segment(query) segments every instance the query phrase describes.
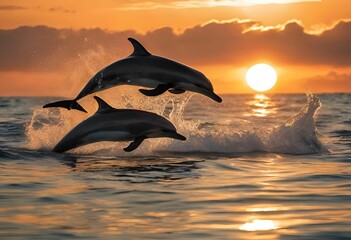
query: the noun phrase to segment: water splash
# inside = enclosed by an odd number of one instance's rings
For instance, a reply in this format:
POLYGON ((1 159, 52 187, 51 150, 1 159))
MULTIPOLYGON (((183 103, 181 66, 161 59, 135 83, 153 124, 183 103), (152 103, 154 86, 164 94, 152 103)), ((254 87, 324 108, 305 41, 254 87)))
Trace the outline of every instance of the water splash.
MULTIPOLYGON (((82 106, 88 111, 88 114, 79 111, 71 110, 70 111, 60 108, 36 109, 33 113, 31 121, 27 124, 26 129, 27 143, 26 147, 30 149, 50 150, 73 128, 82 121, 94 114, 97 109, 97 104, 93 97, 89 96, 79 101, 82 106)), ((143 97, 140 93, 135 91, 135 87, 125 86, 121 86, 98 94, 103 99, 108 99, 108 103, 112 106, 119 109, 139 109, 156 113, 169 119, 177 126, 178 132, 182 133, 186 132, 186 127, 192 126, 197 127, 196 122, 185 122, 182 117, 187 103, 194 93, 188 93, 180 95, 167 94, 154 98, 149 98, 143 97)), ((129 144, 125 142, 103 142, 81 147, 71 151, 75 153, 92 153, 106 155, 127 154, 121 149, 129 144)), ((161 138, 163 139, 147 139, 140 147, 138 153, 147 154, 158 148, 164 148, 173 140, 161 138)))
MULTIPOLYGON (((171 120, 179 132, 188 138, 185 142, 168 139, 148 139, 135 151, 131 153, 125 153, 122 149, 129 144, 125 142, 105 142, 92 144, 72 150, 73 153, 82 154, 93 154, 113 156, 118 155, 151 155, 160 154, 159 151, 174 152, 210 152, 225 153, 254 152, 258 151, 293 154, 307 154, 327 151, 320 140, 315 124, 316 115, 321 105, 319 98, 311 94, 307 94, 307 104, 296 114, 280 125, 270 128, 255 125, 251 130, 244 126, 234 129, 230 126, 221 126, 213 125, 209 128, 200 128, 201 122, 194 120, 184 120, 184 112, 187 104, 193 94, 189 93, 180 95, 166 94, 153 98, 145 98, 135 91, 135 87, 122 86, 101 93, 99 96, 108 101, 114 108, 126 108, 141 109, 159 114, 171 120)), ((96 111, 97 105, 92 97, 86 97, 79 102, 88 110, 89 114, 76 111, 68 111, 64 109, 38 109, 34 111, 32 119, 25 129, 28 140, 27 148, 34 149, 49 150, 53 148, 57 142, 75 126, 96 111)))
POLYGON ((328 152, 321 141, 315 123, 316 117, 321 105, 320 99, 316 96, 311 94, 307 94, 307 105, 302 108, 298 113, 290 118, 282 124, 268 129, 263 126, 258 127, 256 126, 252 129, 248 130, 238 131, 229 127, 215 127, 210 131, 206 130, 191 132, 187 141, 183 143, 173 142, 166 150, 174 152, 213 152, 224 153, 253 152, 259 151, 292 154, 308 154, 320 152, 328 152))

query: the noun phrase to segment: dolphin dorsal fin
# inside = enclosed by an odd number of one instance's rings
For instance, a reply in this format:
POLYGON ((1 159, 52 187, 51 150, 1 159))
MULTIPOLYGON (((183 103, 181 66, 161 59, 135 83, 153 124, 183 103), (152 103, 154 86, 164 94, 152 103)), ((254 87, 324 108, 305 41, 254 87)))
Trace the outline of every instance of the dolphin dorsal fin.
POLYGON ((133 56, 150 56, 151 54, 143 47, 141 43, 140 43, 136 40, 133 38, 128 38, 128 39, 132 44, 134 48, 134 50, 132 54, 130 55, 133 56))
POLYGON ((94 97, 97 102, 99 106, 97 112, 95 113, 99 113, 107 111, 114 110, 114 108, 109 105, 103 100, 100 98, 96 96, 94 96, 94 97))

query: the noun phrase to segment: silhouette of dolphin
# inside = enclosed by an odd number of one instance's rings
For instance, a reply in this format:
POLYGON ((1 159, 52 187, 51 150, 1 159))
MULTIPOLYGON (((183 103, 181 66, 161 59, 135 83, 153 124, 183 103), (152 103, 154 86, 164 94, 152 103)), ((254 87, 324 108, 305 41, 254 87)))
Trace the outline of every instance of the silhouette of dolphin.
POLYGON ((81 91, 75 99, 71 100, 65 100, 47 104, 43 106, 44 108, 55 107, 61 107, 69 110, 74 109, 86 112, 84 108, 77 103, 78 100, 90 94, 120 85, 132 85, 145 87, 154 89, 139 89, 140 92, 147 96, 156 96, 168 91, 174 94, 180 94, 186 91, 193 91, 204 95, 218 102, 223 100, 213 92, 213 86, 207 77, 199 71, 177 62, 158 56, 150 54, 138 41, 132 38, 128 38, 134 48, 134 52, 129 56, 121 60, 115 62, 96 73, 81 91))
POLYGON ((96 96, 94 96, 99 105, 97 112, 93 115, 76 126, 54 147, 52 151, 61 153, 77 147, 96 142, 103 141, 133 141, 124 150, 128 152, 135 150, 146 138, 157 138, 166 137, 186 141, 185 137, 177 133, 175 126, 165 118, 154 113, 139 110, 123 109, 116 109, 110 106, 100 98, 96 96))

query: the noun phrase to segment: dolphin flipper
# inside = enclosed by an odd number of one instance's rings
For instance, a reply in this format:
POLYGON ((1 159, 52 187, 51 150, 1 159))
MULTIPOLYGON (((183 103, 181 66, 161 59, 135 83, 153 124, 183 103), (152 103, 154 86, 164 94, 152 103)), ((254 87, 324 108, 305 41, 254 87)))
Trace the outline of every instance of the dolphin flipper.
POLYGON ((74 109, 88 113, 87 112, 76 100, 62 100, 64 101, 60 101, 47 104, 43 106, 43 108, 47 108, 56 107, 66 108, 68 110, 74 109))
POLYGON ((130 152, 134 150, 140 146, 140 144, 148 137, 142 136, 138 136, 140 137, 136 137, 134 140, 134 141, 131 142, 128 147, 124 148, 123 150, 127 152, 130 152))
POLYGON ((176 94, 181 94, 185 92, 186 92, 186 90, 180 89, 172 89, 167 91, 171 92, 169 93, 176 94))
POLYGON ((139 91, 143 94, 147 96, 157 96, 162 94, 167 91, 170 87, 169 85, 165 84, 161 84, 159 85, 154 89, 149 90, 147 89, 139 89, 139 91))

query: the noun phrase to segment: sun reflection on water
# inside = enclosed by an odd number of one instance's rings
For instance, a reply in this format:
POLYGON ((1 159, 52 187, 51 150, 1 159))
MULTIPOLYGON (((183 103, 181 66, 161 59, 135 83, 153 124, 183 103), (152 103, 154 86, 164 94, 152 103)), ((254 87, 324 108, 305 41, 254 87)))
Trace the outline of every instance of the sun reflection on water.
POLYGON ((249 231, 264 231, 277 229, 279 228, 278 224, 274 221, 270 220, 263 220, 255 219, 250 222, 248 222, 244 224, 239 227, 240 230, 249 231))
POLYGON ((270 97, 267 96, 263 94, 255 94, 254 97, 254 99, 246 102, 246 104, 250 107, 251 111, 250 112, 245 114, 245 116, 265 117, 271 114, 276 113, 275 106, 275 104, 271 101, 270 97))

